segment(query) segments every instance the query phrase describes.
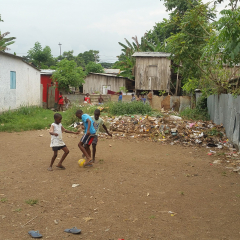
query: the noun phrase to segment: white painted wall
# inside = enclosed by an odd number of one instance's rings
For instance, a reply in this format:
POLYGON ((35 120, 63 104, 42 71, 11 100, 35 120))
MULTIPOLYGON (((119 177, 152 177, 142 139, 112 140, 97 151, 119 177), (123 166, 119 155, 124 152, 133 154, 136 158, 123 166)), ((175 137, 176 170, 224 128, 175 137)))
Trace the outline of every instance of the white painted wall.
POLYGON ((11 109, 17 109, 22 105, 37 106, 41 106, 40 97, 40 91, 41 93, 40 84, 40 71, 37 70, 29 65, 25 63, 20 59, 5 55, 0 53, 0 111, 3 111, 11 109), (10 89, 10 71, 16 71, 16 89, 10 89))

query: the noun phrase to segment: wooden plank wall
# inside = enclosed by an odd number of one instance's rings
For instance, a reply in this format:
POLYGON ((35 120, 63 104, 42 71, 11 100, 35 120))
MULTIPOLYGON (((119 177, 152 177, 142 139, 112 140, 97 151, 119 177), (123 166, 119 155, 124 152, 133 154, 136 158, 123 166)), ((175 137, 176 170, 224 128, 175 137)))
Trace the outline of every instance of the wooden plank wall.
POLYGON ((115 92, 119 91, 119 88, 122 87, 126 87, 126 83, 127 79, 110 76, 106 76, 100 75, 90 74, 85 78, 85 82, 83 85, 83 92, 92 94, 90 93, 100 92, 102 95, 103 91, 103 86, 110 86, 110 90, 115 92))
POLYGON ((136 60, 136 64, 135 85, 135 89, 138 90, 164 90, 168 92, 169 91, 171 75, 171 60, 167 59, 168 58, 150 57, 137 57, 136 60))

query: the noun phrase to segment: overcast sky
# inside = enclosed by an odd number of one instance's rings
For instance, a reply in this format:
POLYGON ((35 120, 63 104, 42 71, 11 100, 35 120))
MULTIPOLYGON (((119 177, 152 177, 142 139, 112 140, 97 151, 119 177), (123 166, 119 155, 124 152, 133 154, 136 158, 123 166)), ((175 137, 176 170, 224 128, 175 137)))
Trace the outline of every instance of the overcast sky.
POLYGON ((0 29, 2 33, 9 31, 11 34, 8 36, 13 36, 17 38, 15 43, 11 47, 10 53, 16 52, 19 56, 27 55, 28 50, 33 47, 35 42, 40 42, 43 47, 47 45, 52 49, 53 56, 58 56, 60 52, 58 43, 62 43, 62 52, 73 50, 75 55, 81 52, 91 50, 100 50, 100 61, 113 62, 117 60, 116 56, 120 54, 121 48, 117 42, 124 42, 124 37, 130 40, 133 36, 137 35, 139 39, 158 22, 164 18, 168 18, 168 14, 166 11, 162 1, 156 0, 59 0, 0 0, 0 13, 4 22, 0 24, 0 29))

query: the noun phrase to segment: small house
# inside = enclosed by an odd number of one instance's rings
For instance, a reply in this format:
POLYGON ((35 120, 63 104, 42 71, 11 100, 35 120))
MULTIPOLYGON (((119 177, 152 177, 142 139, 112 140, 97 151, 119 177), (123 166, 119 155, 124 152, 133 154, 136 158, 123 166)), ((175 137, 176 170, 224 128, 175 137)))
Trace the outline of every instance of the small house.
POLYGON ((0 92, 0 111, 5 111, 11 109, 16 109, 22 106, 41 106, 41 91, 40 76, 40 72, 37 68, 30 64, 24 61, 23 58, 12 54, 0 51, 0 85, 1 83, 0 92))
POLYGON ((115 92, 119 92, 119 91, 121 87, 125 87, 129 92, 133 92, 135 83, 134 81, 127 78, 109 74, 99 73, 89 73, 87 77, 85 78, 85 82, 83 85, 83 92, 92 94, 93 93, 107 94, 109 90, 115 92))
POLYGON ((136 58, 135 77, 135 91, 157 91, 164 90, 168 93, 170 89, 171 73, 171 61, 169 58, 171 54, 162 52, 135 52, 132 56, 136 58))
POLYGON ((56 70, 46 69, 42 69, 41 72, 41 83, 43 87, 42 96, 42 103, 44 108, 56 108, 57 102, 58 104, 59 91, 57 87, 56 86, 57 83, 54 83, 52 79, 52 75, 55 71, 56 70))

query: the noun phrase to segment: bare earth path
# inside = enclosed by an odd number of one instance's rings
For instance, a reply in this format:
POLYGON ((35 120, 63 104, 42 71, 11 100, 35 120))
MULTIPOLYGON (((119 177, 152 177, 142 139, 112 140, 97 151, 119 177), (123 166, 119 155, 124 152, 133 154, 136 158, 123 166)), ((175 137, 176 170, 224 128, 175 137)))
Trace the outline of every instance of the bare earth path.
POLYGON ((112 139, 101 139, 98 145, 97 162, 92 169, 79 168, 76 161, 81 158, 77 145, 80 137, 64 134, 64 140, 71 151, 65 162, 66 170, 58 170, 55 166, 53 172, 46 171, 53 153, 49 147, 50 137, 46 130, 19 133, 0 133, 0 240, 22 240, 31 239, 26 232, 30 230, 39 230, 45 239, 57 240, 66 239, 109 240, 123 239, 127 240, 144 239, 240 239, 240 192, 239 175, 229 172, 221 166, 211 164, 215 158, 206 154, 206 149, 184 148, 180 146, 163 145, 159 143, 141 142, 112 139), (75 226, 83 230, 81 235, 74 235, 66 233, 62 230, 75 226), (29 199, 38 199, 38 204, 31 206, 24 202, 29 199), (72 184, 81 184, 77 187, 72 189, 72 184), (36 218, 27 224, 30 219, 36 218))

